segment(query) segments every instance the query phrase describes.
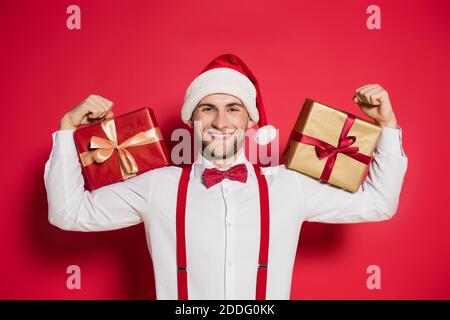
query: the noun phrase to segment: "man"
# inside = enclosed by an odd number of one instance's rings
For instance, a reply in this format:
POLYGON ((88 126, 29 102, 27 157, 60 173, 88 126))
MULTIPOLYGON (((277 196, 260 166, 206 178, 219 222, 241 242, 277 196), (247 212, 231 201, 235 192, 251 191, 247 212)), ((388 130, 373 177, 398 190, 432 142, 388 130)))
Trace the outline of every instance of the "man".
POLYGON ((191 84, 187 90, 182 109, 182 118, 189 127, 199 122, 196 138, 202 140, 202 154, 198 154, 185 182, 185 202, 181 193, 183 169, 172 166, 156 169, 121 182, 103 187, 92 192, 85 191, 83 179, 73 139, 73 131, 78 125, 112 117, 112 102, 100 96, 92 95, 61 118, 60 130, 53 133, 53 149, 45 169, 45 180, 48 197, 50 223, 64 230, 85 231, 98 231, 119 229, 144 222, 150 252, 154 267, 157 299, 254 299, 258 294, 259 273, 261 269, 266 271, 263 281, 263 297, 270 299, 289 299, 292 274, 299 234, 303 221, 331 223, 353 223, 388 220, 395 214, 407 165, 407 158, 401 146, 401 133, 387 93, 380 85, 368 84, 356 90, 354 101, 360 106, 363 112, 383 127, 367 179, 357 192, 350 193, 281 166, 262 168, 268 190, 268 198, 264 202, 258 168, 247 160, 243 151, 244 131, 258 123, 262 128, 266 124, 257 80, 239 58, 233 55, 223 55, 213 60, 191 84), (270 215, 270 233, 262 233, 263 203, 268 203, 270 215), (259 253, 264 252, 260 242, 265 236, 269 237, 267 264, 261 265, 259 253), (180 250, 184 250, 188 265, 180 268, 180 250), (179 225, 177 208, 185 212, 185 221, 179 225), (238 168, 240 178, 235 178, 229 173, 238 168), (180 285, 187 291, 180 297, 180 285), (180 247, 179 239, 185 240, 185 245, 180 247))

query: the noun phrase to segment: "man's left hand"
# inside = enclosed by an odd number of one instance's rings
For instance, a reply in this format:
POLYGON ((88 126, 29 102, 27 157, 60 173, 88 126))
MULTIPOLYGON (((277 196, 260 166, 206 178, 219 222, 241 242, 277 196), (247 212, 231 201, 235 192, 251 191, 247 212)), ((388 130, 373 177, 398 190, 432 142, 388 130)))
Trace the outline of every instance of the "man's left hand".
POLYGON ((394 113, 392 107, 391 103, 389 99, 388 92, 384 89, 378 84, 367 84, 357 89, 354 96, 353 101, 358 104, 361 109, 366 115, 374 120, 379 126, 386 127, 397 128, 397 121, 394 113))

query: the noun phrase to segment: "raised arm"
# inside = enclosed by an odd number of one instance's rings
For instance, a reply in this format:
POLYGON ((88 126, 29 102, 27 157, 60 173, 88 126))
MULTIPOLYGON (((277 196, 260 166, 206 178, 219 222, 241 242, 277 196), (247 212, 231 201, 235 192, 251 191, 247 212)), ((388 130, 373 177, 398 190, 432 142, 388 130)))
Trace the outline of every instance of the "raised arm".
POLYGON ((81 231, 102 231, 118 229, 137 224, 142 221, 142 214, 146 211, 150 188, 150 180, 147 174, 143 174, 124 181, 106 186, 90 192, 84 189, 84 183, 73 137, 74 130, 79 124, 94 121, 98 121, 112 116, 111 108, 112 104, 105 99, 97 96, 89 98, 66 114, 61 121, 60 130, 52 133, 53 147, 49 158, 45 165, 44 181, 47 193, 49 219, 50 223, 64 230, 81 231))
POLYGON ((396 212, 398 207, 400 194, 407 168, 408 160, 402 147, 402 130, 398 125, 386 91, 378 85, 366 85, 357 90, 354 100, 368 116, 372 118, 383 127, 379 143, 374 153, 374 158, 371 164, 368 177, 358 191, 353 193, 340 189, 301 174, 296 176, 305 201, 305 221, 332 223, 352 223, 378 221, 390 219, 396 212))

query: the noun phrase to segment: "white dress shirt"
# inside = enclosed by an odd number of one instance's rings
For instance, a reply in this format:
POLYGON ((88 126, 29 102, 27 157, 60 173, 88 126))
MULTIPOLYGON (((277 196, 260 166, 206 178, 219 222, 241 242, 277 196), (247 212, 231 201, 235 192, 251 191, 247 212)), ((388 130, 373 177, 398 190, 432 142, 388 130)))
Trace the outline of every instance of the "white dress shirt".
MULTIPOLYGON (((124 181, 109 185, 90 192, 86 191, 73 138, 73 129, 53 132, 53 148, 45 167, 44 177, 48 200, 50 223, 64 230, 83 231, 99 231, 119 229, 143 222, 154 269, 157 299, 177 299, 176 226, 175 219, 178 183, 182 171, 179 167, 171 166, 155 169, 124 181)), ((270 239, 266 299, 289 299, 292 275, 299 235, 303 221, 331 223, 351 223, 381 221, 391 218, 397 210, 400 193, 407 167, 407 158, 402 148, 400 127, 395 128, 383 128, 379 143, 376 149, 368 177, 356 193, 351 193, 287 168, 283 165, 262 169, 268 181, 270 210, 270 239)), ((187 197, 186 218, 186 245, 188 272, 188 299, 255 299, 259 246, 259 221, 260 217, 258 187, 253 167, 243 153, 233 164, 246 163, 249 175, 246 183, 225 179, 208 190, 202 183, 201 178, 204 169, 215 166, 206 159, 199 157, 191 172, 187 197)))

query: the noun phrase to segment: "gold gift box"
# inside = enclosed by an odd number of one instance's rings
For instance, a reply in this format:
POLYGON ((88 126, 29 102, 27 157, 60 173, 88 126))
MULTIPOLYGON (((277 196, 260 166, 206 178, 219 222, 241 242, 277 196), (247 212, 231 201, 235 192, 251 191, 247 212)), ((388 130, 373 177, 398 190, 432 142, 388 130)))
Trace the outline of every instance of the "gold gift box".
POLYGON ((375 124, 358 118, 348 113, 334 109, 316 101, 306 99, 302 109, 298 117, 294 127, 293 132, 283 153, 283 158, 287 167, 310 176, 327 182, 333 185, 351 192, 356 192, 366 176, 368 171, 369 164, 364 163, 355 159, 344 152, 336 152, 335 161, 331 169, 328 168, 327 172, 331 172, 326 180, 321 179, 325 167, 329 157, 319 158, 315 146, 301 142, 295 141, 299 139, 292 137, 299 134, 317 139, 337 148, 346 121, 348 122, 350 117, 354 117, 354 121, 345 137, 355 137, 354 143, 349 146, 353 148, 357 147, 358 156, 370 161, 381 134, 382 128, 375 124))

